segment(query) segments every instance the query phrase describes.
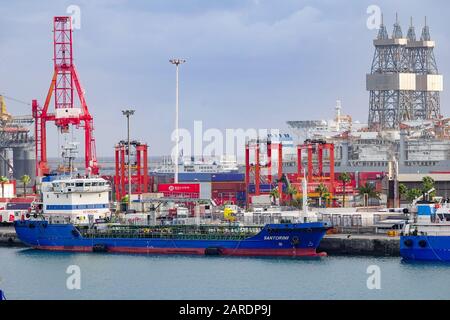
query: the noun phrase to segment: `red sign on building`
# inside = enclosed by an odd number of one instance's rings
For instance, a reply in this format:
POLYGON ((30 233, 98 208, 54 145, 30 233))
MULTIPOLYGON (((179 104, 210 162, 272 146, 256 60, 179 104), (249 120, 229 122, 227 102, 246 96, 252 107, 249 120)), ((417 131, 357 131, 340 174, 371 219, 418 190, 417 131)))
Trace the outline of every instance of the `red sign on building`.
POLYGON ((159 184, 158 187, 158 192, 162 193, 166 196, 177 196, 184 195, 184 197, 198 198, 200 191, 200 185, 198 184, 159 184))

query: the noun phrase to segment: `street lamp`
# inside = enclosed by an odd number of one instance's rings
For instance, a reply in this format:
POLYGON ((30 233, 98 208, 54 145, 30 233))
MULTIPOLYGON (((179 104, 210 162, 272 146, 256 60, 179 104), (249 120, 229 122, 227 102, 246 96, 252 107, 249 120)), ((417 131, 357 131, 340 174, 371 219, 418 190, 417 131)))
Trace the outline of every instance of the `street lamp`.
POLYGON ((134 114, 135 110, 130 109, 128 110, 122 110, 122 114, 127 117, 127 132, 128 152, 128 156, 127 154, 128 160, 128 194, 127 209, 127 213, 130 209, 131 203, 131 170, 130 155, 131 151, 130 136, 130 116, 134 114))
POLYGON ((171 59, 168 61, 176 66, 176 104, 175 125, 176 144, 175 151, 175 161, 174 166, 175 164, 174 181, 176 183, 178 183, 178 169, 179 147, 179 65, 184 63, 187 61, 183 59, 171 59))

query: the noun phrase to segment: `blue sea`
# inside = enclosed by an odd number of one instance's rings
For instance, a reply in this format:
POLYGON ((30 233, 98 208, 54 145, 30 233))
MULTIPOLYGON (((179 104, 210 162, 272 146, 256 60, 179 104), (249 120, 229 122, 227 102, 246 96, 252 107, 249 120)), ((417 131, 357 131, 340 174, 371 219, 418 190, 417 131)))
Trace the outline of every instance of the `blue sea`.
POLYGON ((450 299, 450 265, 435 263, 407 263, 398 258, 349 257, 331 257, 304 260, 285 258, 254 258, 179 256, 153 256, 122 254, 65 253, 39 251, 22 248, 0 248, 0 287, 5 293, 7 299, 200 299, 419 299, 450 299))

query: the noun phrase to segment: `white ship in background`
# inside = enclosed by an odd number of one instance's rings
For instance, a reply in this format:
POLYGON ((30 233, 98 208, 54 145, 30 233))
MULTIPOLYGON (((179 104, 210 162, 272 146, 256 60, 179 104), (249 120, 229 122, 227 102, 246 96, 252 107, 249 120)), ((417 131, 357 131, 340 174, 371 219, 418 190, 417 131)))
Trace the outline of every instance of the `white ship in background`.
MULTIPOLYGON (((324 140, 335 144, 335 153, 336 157, 335 164, 337 172, 386 172, 389 165, 395 155, 401 173, 422 173, 445 172, 449 171, 450 165, 450 119, 402 121, 401 130, 371 131, 367 124, 352 120, 351 116, 342 114, 341 102, 337 101, 334 118, 329 120, 315 120, 287 121, 288 125, 297 138, 297 144, 307 139, 324 140)), ((288 154, 284 159, 287 173, 294 170, 296 160, 295 154, 290 158, 288 154)))
MULTIPOLYGON (((193 158, 184 158, 180 160, 179 167, 179 173, 236 173, 240 170, 235 156, 221 156, 220 161, 208 160, 196 160, 193 158)), ((157 173, 168 173, 166 174, 174 173, 174 165, 171 158, 164 158, 162 163, 152 170, 152 172, 157 173)))

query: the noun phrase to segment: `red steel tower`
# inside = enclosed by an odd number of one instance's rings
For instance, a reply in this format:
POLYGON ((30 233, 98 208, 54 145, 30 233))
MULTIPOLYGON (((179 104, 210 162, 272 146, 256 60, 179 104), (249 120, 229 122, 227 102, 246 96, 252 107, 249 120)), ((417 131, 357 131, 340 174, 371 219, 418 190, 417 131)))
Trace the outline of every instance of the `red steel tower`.
POLYGON ((283 154, 283 146, 281 141, 277 142, 274 142, 269 139, 258 139, 256 140, 251 140, 246 143, 245 150, 245 161, 246 169, 245 173, 246 195, 246 200, 247 206, 249 202, 251 178, 252 173, 253 173, 255 188, 255 192, 251 195, 261 195, 261 182, 266 183, 272 186, 275 181, 278 185, 280 203, 283 198, 283 184, 281 180, 283 174, 282 170, 283 154), (277 152, 278 160, 278 166, 277 171, 278 177, 274 182, 272 154, 274 151, 277 152), (264 145, 267 156, 267 163, 261 166, 261 150, 264 145), (250 163, 250 154, 253 149, 255 153, 254 158, 254 164, 250 163), (267 170, 267 174, 260 174, 263 168, 267 170))
POLYGON ((299 177, 302 177, 304 172, 306 172, 307 180, 309 184, 318 183, 322 183, 326 184, 332 196, 335 192, 336 187, 335 174, 335 165, 334 144, 321 140, 306 140, 303 145, 297 145, 297 173, 299 177), (329 154, 329 175, 327 176, 324 171, 324 151, 327 150, 329 154), (307 164, 306 168, 302 168, 302 150, 307 150, 307 164), (314 154, 316 154, 317 161, 314 160, 314 154), (314 166, 314 162, 317 162, 317 167, 314 166))
POLYGON ((54 17, 53 31, 54 35, 54 71, 53 76, 43 109, 39 106, 37 100, 32 100, 32 114, 35 121, 36 159, 36 171, 37 177, 49 173, 46 148, 47 143, 46 138, 46 123, 53 120, 61 133, 68 133, 69 129, 71 125, 77 128, 83 128, 85 133, 85 166, 87 173, 98 174, 99 168, 96 157, 95 142, 93 134, 93 118, 89 112, 77 71, 73 62, 72 27, 72 22, 71 17, 65 16, 61 17, 54 17), (54 113, 49 113, 49 106, 53 93, 55 109, 54 113), (80 105, 75 107, 74 103, 74 90, 76 90, 80 105))
POLYGON ((134 187, 133 193, 138 194, 147 193, 149 189, 148 187, 149 183, 148 168, 148 148, 147 144, 134 141, 131 142, 130 146, 133 150, 128 150, 128 144, 124 141, 120 141, 115 147, 115 173, 114 180, 116 200, 119 201, 127 194, 127 190, 126 186, 128 182, 128 177, 126 174, 126 170, 131 170, 131 180, 134 187), (130 152, 130 156, 134 155, 133 159, 128 164, 126 155, 130 152))

